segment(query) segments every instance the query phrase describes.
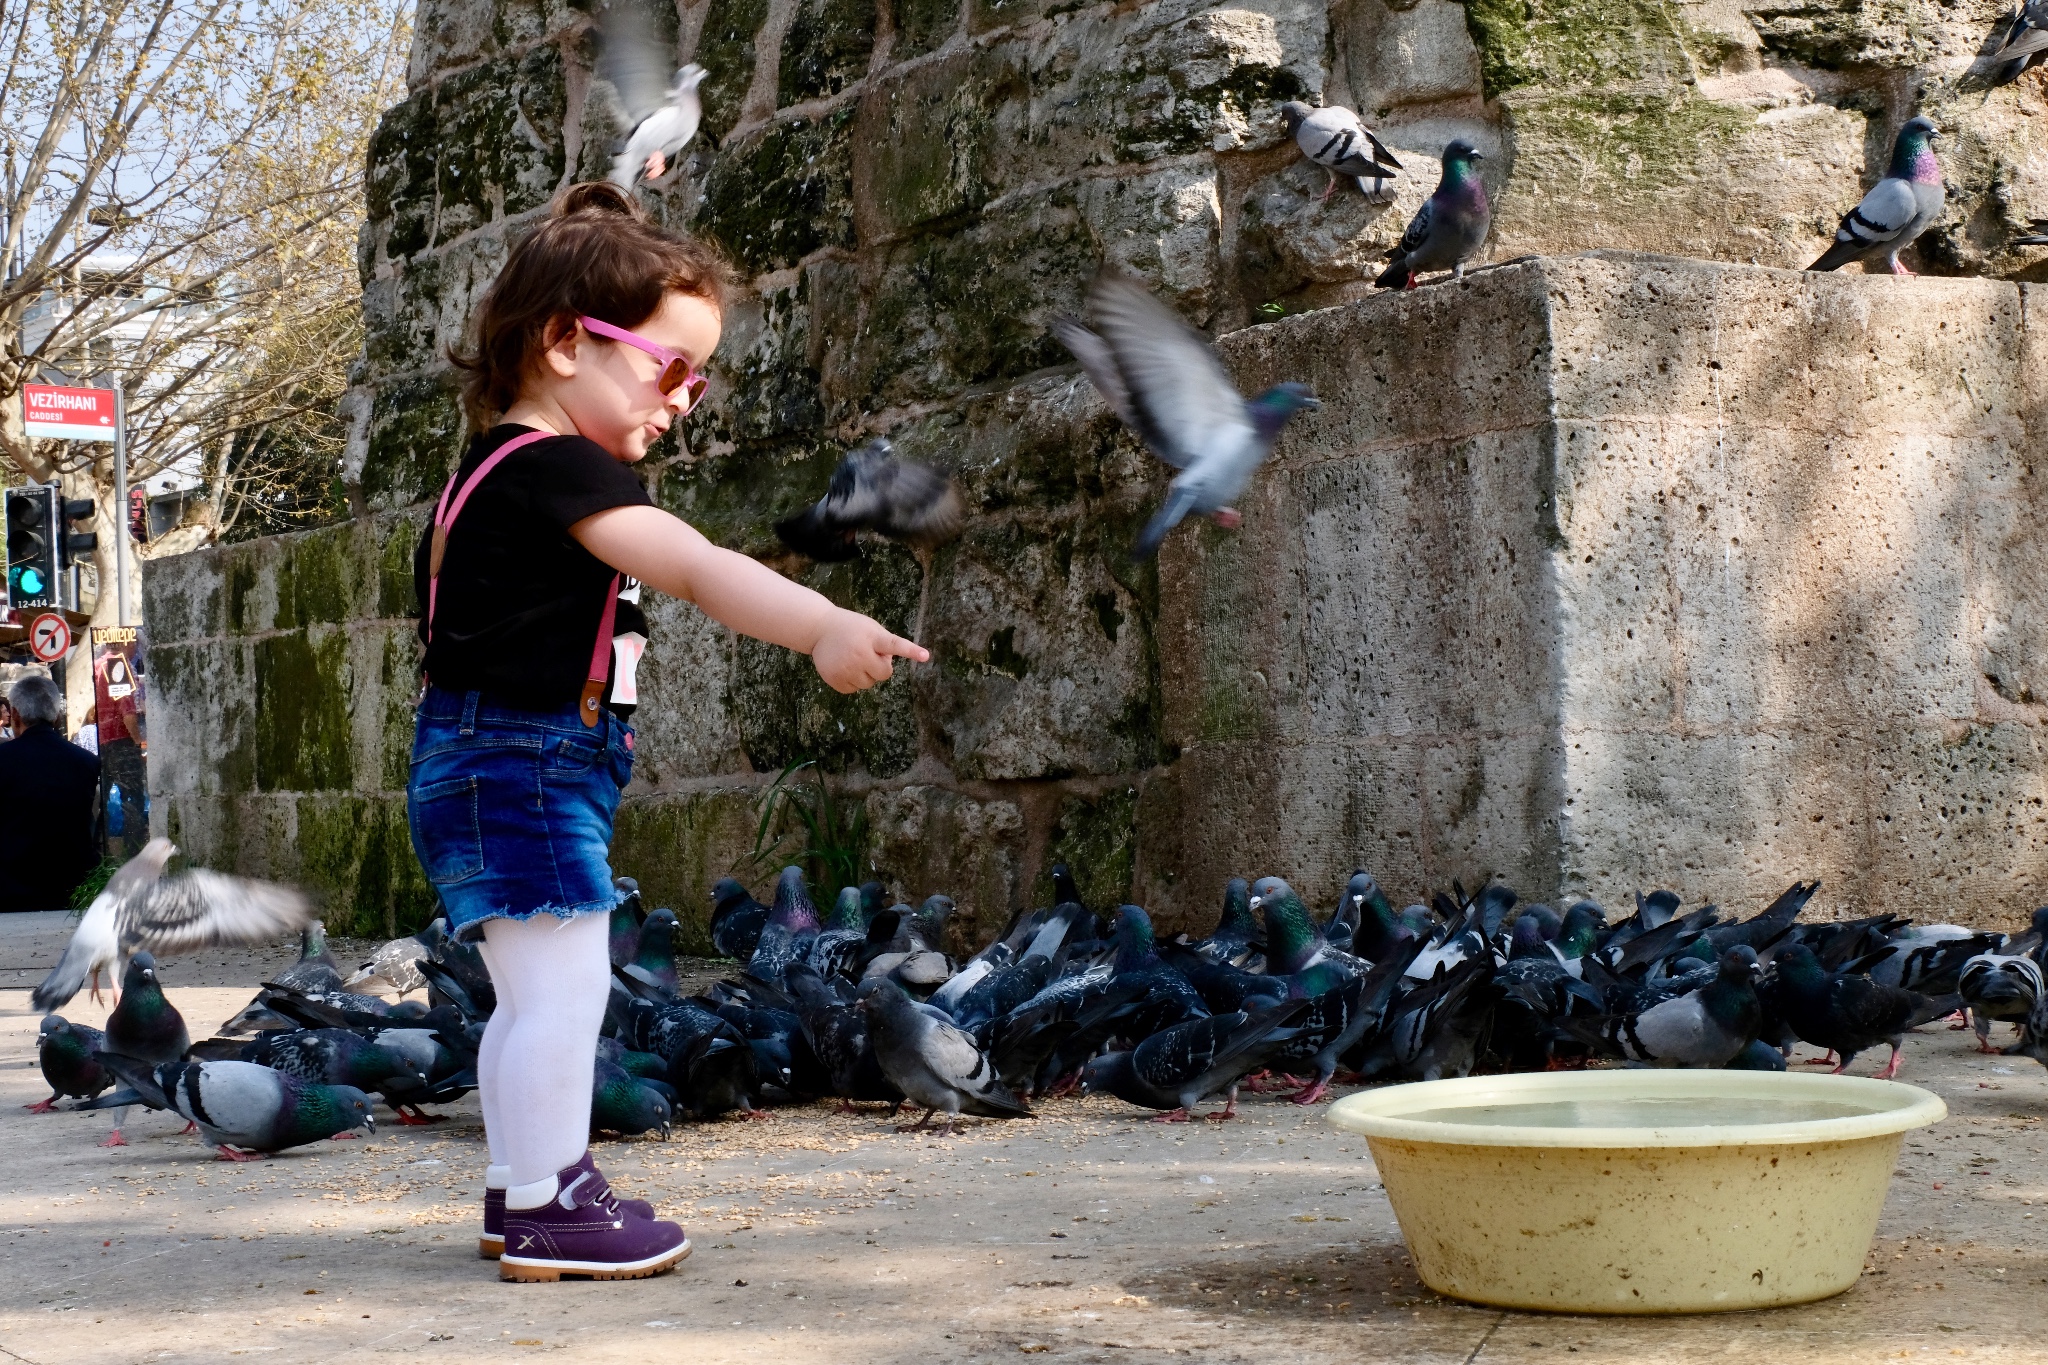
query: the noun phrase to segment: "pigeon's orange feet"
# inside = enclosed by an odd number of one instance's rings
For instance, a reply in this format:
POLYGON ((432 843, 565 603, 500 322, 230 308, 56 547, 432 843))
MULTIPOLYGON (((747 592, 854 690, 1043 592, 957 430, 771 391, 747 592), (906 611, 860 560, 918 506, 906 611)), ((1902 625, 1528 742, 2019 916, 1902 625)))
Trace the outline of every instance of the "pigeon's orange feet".
POLYGON ((358 1140, 362 1135, 354 1132, 333 1134, 330 1139, 335 1141, 350 1140, 358 1140))
POLYGON ((24 1106, 29 1111, 35 1113, 43 1113, 50 1112, 56 1104, 58 1097, 54 1095, 42 1101, 24 1106))
POLYGON ((402 1126, 429 1126, 446 1120, 447 1116, 433 1115, 417 1111, 410 1113, 400 1108, 396 1113, 396 1122, 402 1126))
POLYGON ((1290 1097, 1293 1103, 1305 1106, 1319 1102, 1326 1096, 1329 1086, 1326 1081, 1318 1081, 1290 1097))
POLYGON ((118 1129, 97 1145, 104 1148, 120 1147, 129 1145, 118 1129))
POLYGON ((1212 519, 1216 525, 1223 529, 1230 530, 1238 530, 1242 523, 1242 514, 1235 508, 1225 507, 1212 514, 1212 519))
POLYGON ((1153 1117, 1149 1121, 1155 1123, 1185 1123, 1189 1121, 1189 1112, 1183 1108, 1167 1112, 1153 1117))
POLYGON ((266 1159, 266 1154, 258 1152, 245 1152, 227 1145, 222 1145, 217 1148, 217 1160, 241 1163, 266 1159))
POLYGON ((197 1132, 197 1126, 195 1121, 189 1120, 186 1127, 180 1131, 179 1136, 188 1135, 197 1132))
POLYGON ((644 170, 645 178, 652 179, 657 178, 665 172, 666 162, 664 154, 657 150, 648 156, 644 170))

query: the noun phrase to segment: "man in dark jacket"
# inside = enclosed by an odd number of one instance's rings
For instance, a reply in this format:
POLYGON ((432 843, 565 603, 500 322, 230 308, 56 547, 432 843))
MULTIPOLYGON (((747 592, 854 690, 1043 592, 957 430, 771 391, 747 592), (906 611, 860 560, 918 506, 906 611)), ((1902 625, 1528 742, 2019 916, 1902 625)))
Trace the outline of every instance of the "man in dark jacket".
POLYGON ((0 911, 65 909, 73 890, 100 861, 94 838, 94 812, 100 768, 99 758, 68 741, 60 731, 63 695, 49 678, 31 674, 16 681, 8 696, 16 738, 0 744, 0 911))

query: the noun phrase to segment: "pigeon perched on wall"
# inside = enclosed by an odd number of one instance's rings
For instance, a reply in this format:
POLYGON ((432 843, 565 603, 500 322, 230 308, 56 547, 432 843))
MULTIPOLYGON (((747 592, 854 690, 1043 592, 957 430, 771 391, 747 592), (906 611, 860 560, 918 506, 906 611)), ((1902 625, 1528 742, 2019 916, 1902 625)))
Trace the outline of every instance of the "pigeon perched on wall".
POLYGON ((961 1113, 996 1118, 1031 1117, 1031 1111, 1001 1082, 993 1064, 973 1038, 931 1007, 918 1005, 895 983, 880 979, 864 986, 859 997, 868 1017, 871 1041, 884 1076, 913 1102, 927 1110, 918 1123, 905 1131, 926 1128, 935 1114, 944 1113, 948 1132, 956 1131, 961 1113))
POLYGON ((222 1160, 247 1161, 281 1150, 375 1126, 371 1099, 358 1089, 306 1081, 254 1063, 238 1061, 172 1062, 151 1068, 128 1058, 109 1056, 108 1064, 132 1090, 133 1098, 153 1108, 175 1111, 196 1126, 204 1141, 217 1148, 222 1160))
POLYGON ((1851 262, 1882 259, 1890 274, 1912 275, 1897 257, 1942 214, 1945 201, 1941 169, 1931 145, 1939 133, 1931 119, 1918 115, 1901 127, 1886 174, 1841 221, 1832 246, 1807 269, 1814 271, 1832 271, 1851 262))
POLYGON ((1455 280, 1462 280, 1465 263, 1483 247, 1490 229, 1490 203, 1477 165, 1485 157, 1470 141, 1460 138, 1449 143, 1442 154, 1442 172, 1438 187, 1416 212, 1382 274, 1374 281, 1378 287, 1413 289, 1421 272, 1451 270, 1455 280))
POLYGON ((49 1112, 62 1098, 92 1099, 113 1085, 116 1077, 95 1056, 106 1047, 104 1032, 90 1027, 72 1023, 56 1015, 48 1015, 41 1022, 38 1039, 38 1062, 44 1078, 54 1092, 48 1099, 26 1106, 32 1112, 49 1112))
POLYGON ((2014 82, 2027 70, 2041 62, 2043 54, 2048 52, 2048 0, 2023 0, 2012 13, 2006 33, 2000 47, 1987 59, 1995 65, 1988 83, 1994 87, 2014 82))
POLYGON ((1239 394, 1206 338, 1169 311, 1136 282, 1106 269, 1093 281, 1087 298, 1095 329, 1067 317, 1054 321, 1052 332, 1077 358, 1108 406, 1164 462, 1181 471, 1170 483, 1165 501, 1142 532, 1132 553, 1135 560, 1153 555, 1165 537, 1190 511, 1210 516, 1228 530, 1240 524, 1240 515, 1232 505, 1295 412, 1321 406, 1306 385, 1282 382, 1248 401, 1239 394))
POLYGON ((822 563, 850 560, 858 556, 857 532, 867 531, 916 545, 938 544, 957 536, 964 515, 961 501, 949 478, 933 468, 897 457, 889 440, 878 438, 846 455, 836 467, 824 496, 801 513, 775 523, 776 534, 792 549, 822 563))
POLYGON ((162 869, 177 850, 168 839, 155 838, 115 873, 87 910, 58 964, 32 992, 35 1008, 47 1012, 66 1004, 91 978, 96 1000, 100 973, 109 969, 124 972, 126 963, 139 950, 168 955, 214 946, 260 944, 304 928, 314 915, 306 897, 288 887, 195 869, 165 879, 162 869))
POLYGON ((1320 199, 1326 201, 1337 185, 1339 176, 1352 178, 1369 200, 1375 203, 1392 202, 1392 183, 1403 167, 1372 131, 1364 127, 1355 112, 1337 105, 1317 109, 1298 101, 1289 101, 1278 106, 1287 130, 1305 156, 1328 173, 1330 180, 1320 199))
POLYGON ((616 91, 618 108, 631 128, 624 146, 613 162, 611 180, 630 191, 640 179, 658 179, 697 132, 703 115, 698 88, 708 73, 694 62, 671 72, 672 46, 660 43, 645 15, 628 0, 612 0, 597 15, 602 40, 597 72, 616 91))
POLYGON ((2028 234, 2014 238, 2012 244, 2024 246, 2048 246, 2048 219, 2030 219, 2030 230, 2028 234))

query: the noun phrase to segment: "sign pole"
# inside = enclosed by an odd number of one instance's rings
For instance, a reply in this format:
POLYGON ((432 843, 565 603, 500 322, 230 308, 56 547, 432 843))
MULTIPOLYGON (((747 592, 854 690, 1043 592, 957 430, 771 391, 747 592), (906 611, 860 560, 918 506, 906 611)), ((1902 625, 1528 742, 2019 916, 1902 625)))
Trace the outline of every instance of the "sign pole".
POLYGON ((117 381, 114 385, 115 422, 114 463, 116 523, 115 544, 117 625, 128 625, 127 543, 128 537, 127 444, 125 417, 125 388, 117 381))

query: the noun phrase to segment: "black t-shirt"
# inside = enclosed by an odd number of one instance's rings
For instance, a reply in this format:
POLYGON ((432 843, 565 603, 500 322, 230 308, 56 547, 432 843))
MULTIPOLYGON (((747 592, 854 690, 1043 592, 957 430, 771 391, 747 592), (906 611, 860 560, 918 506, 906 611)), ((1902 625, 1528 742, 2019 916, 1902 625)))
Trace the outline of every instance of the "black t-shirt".
MULTIPOLYGON (((576 704, 587 677, 607 591, 614 572, 570 536, 566 528, 600 511, 652 503, 634 470, 582 436, 556 436, 524 446, 499 463, 475 488, 449 533, 424 664, 433 685, 452 691, 481 691, 512 707, 552 709, 576 704)), ((531 429, 502 424, 474 439, 458 470, 456 488, 497 448, 531 429)), ((424 641, 432 524, 415 552, 415 579, 424 641)), ((627 631, 630 617, 623 605, 614 631, 627 631)))

